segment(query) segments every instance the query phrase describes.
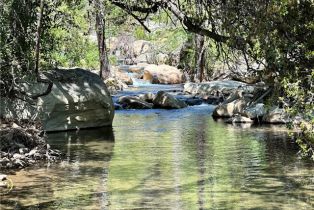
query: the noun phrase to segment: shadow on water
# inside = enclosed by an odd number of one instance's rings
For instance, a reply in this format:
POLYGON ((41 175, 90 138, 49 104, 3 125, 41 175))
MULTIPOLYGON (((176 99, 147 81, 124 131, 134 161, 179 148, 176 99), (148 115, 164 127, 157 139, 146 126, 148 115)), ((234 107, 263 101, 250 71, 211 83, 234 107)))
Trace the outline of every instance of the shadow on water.
POLYGON ((49 144, 54 148, 61 150, 65 155, 61 163, 50 165, 46 163, 47 167, 39 166, 30 168, 17 172, 15 176, 12 176, 12 180, 15 186, 9 194, 0 196, 0 209, 75 209, 79 206, 82 208, 94 206, 96 209, 100 206, 104 207, 109 204, 102 202, 108 200, 107 187, 109 164, 113 154, 115 138, 112 127, 104 127, 102 128, 54 133, 47 134, 49 144))

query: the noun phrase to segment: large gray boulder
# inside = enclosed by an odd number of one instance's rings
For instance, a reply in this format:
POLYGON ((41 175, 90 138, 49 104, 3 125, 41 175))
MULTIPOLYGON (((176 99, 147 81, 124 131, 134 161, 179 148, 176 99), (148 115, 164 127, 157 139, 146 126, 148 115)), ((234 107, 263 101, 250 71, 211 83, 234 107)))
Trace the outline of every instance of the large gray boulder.
MULTIPOLYGON (((111 126, 114 115, 114 109, 113 102, 105 84, 98 75, 82 69, 76 68, 75 69, 61 70, 52 70, 45 73, 46 77, 53 82, 52 90, 48 95, 40 97, 31 104, 25 102, 20 100, 14 100, 4 99, 0 101, 0 116, 22 119, 41 119, 44 131, 59 131, 84 128, 111 126)), ((33 94, 42 92, 47 89, 47 85, 42 83, 37 84, 25 84, 24 89, 25 91, 33 94)))
POLYGON ((156 96, 153 101, 154 106, 159 108, 172 109, 178 109, 187 107, 187 105, 186 103, 182 101, 177 99, 172 95, 163 91, 159 91, 156 95, 156 96))

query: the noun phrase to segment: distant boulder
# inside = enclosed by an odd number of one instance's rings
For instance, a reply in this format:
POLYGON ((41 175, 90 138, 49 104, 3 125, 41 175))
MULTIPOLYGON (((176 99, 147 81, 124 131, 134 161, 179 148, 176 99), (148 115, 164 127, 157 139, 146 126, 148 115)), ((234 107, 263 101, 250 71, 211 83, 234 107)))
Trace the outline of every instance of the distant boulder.
POLYGON ((154 84, 177 84, 184 83, 185 81, 183 73, 178 69, 175 67, 167 65, 147 65, 144 70, 144 74, 143 79, 149 81, 154 84))

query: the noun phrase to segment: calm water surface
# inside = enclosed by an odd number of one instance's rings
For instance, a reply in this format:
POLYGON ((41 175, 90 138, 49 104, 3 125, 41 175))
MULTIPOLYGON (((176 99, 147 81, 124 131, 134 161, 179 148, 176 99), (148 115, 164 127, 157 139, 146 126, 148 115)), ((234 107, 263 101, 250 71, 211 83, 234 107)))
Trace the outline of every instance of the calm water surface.
POLYGON ((314 209, 314 163, 298 158, 298 148, 288 137, 283 128, 279 127, 239 127, 216 122, 209 116, 214 107, 202 105, 179 110, 117 111, 112 129, 103 129, 85 130, 78 132, 52 133, 48 135, 50 144, 62 150, 67 155, 60 164, 42 167, 25 169, 9 176, 14 182, 14 188, 9 194, 0 196, 0 209, 188 209, 314 209))

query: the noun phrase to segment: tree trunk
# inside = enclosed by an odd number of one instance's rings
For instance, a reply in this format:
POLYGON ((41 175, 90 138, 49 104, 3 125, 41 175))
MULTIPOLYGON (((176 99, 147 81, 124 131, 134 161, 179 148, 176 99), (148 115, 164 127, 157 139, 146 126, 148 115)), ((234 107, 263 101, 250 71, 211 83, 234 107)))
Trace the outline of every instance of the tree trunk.
POLYGON ((195 63, 196 75, 195 80, 201 82, 203 81, 204 77, 205 60, 204 58, 205 52, 204 54, 205 49, 204 42, 204 36, 196 34, 195 35, 195 63))
MULTIPOLYGON (((196 75, 194 79, 199 82, 202 82, 204 77, 204 70, 205 66, 204 51, 205 51, 204 44, 205 40, 204 36, 199 34, 195 34, 194 40, 195 38, 195 65, 196 75)), ((195 4, 197 13, 201 16, 202 16, 202 1, 200 0, 195 0, 195 4)))
POLYGON ((53 85, 52 81, 51 81, 46 78, 42 78, 39 73, 39 69, 40 51, 41 36, 42 30, 42 25, 44 6, 44 1, 46 0, 41 0, 40 3, 40 8, 38 20, 37 29, 36 39, 35 54, 35 74, 37 81, 38 82, 48 84, 47 88, 44 92, 33 95, 29 95, 30 98, 35 99, 39 98, 39 97, 47 95, 51 92, 53 85))
POLYGON ((44 8, 44 0, 41 0, 40 3, 40 8, 38 20, 37 29, 36 39, 35 54, 35 72, 37 78, 39 74, 39 66, 40 48, 41 35, 42 27, 43 12, 44 8))
POLYGON ((110 71, 107 56, 105 40, 105 18, 104 13, 103 4, 102 0, 95 0, 93 1, 94 5, 94 9, 95 11, 96 21, 95 26, 98 44, 99 56, 100 66, 100 70, 99 74, 101 78, 106 79, 110 76, 110 71))

